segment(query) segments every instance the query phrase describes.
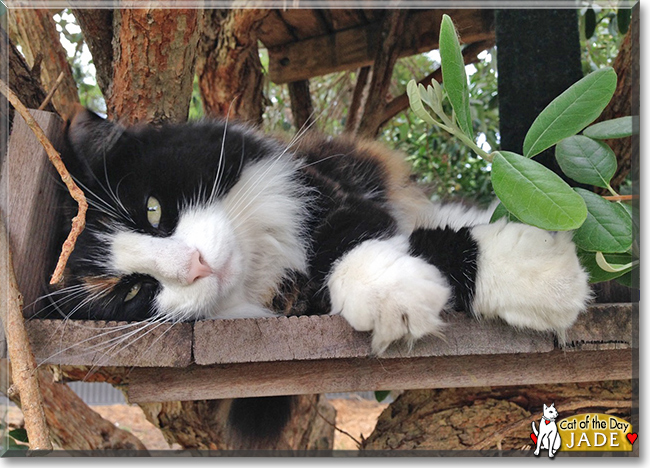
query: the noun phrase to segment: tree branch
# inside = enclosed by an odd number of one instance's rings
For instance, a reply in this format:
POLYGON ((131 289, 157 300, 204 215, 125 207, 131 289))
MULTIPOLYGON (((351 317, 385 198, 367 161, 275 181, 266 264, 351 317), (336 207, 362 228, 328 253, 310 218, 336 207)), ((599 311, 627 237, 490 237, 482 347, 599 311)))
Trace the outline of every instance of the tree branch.
POLYGON ((31 115, 28 110, 19 99, 8 87, 4 82, 0 80, 0 92, 7 98, 14 108, 23 118, 27 124, 32 130, 44 148, 47 154, 49 159, 56 169, 72 197, 78 204, 78 210, 77 214, 72 221, 72 228, 63 246, 57 265, 50 281, 50 284, 55 284, 61 281, 67 260, 74 249, 76 240, 85 227, 85 216, 88 206, 86 199, 84 194, 74 181, 65 166, 60 156, 41 128, 31 115))
MULTIPOLYGON (((385 107, 382 113, 381 119, 380 128, 399 113, 409 107, 408 95, 404 93, 389 102, 385 107)), ((471 44, 465 47, 462 52, 465 65, 477 62, 479 54, 485 50, 489 49, 494 46, 495 40, 487 40, 471 44)), ((439 68, 434 71, 418 82, 418 84, 422 84, 426 87, 434 79, 439 82, 442 82, 442 76, 441 69, 439 68)))
POLYGON ((22 409, 31 450, 52 450, 49 431, 45 418, 42 398, 36 373, 36 362, 32 353, 24 323, 23 312, 23 299, 19 291, 14 271, 13 262, 4 220, 0 219, 0 281, 1 295, 3 303, 0 312, 6 337, 8 353, 10 358, 15 385, 21 395, 22 409))

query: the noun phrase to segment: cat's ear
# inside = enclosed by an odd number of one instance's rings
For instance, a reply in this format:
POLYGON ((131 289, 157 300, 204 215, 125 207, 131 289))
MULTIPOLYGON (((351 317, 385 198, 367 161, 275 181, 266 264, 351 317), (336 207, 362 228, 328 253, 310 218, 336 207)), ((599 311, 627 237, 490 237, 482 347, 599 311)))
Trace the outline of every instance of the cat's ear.
POLYGON ((95 174, 102 169, 106 159, 110 154, 112 149, 125 131, 123 126, 105 119, 81 106, 77 106, 75 114, 67 121, 66 138, 69 150, 65 154, 64 161, 73 175, 83 181, 95 174))
POLYGON ((548 408, 546 404, 543 404, 543 408, 545 412, 548 408))

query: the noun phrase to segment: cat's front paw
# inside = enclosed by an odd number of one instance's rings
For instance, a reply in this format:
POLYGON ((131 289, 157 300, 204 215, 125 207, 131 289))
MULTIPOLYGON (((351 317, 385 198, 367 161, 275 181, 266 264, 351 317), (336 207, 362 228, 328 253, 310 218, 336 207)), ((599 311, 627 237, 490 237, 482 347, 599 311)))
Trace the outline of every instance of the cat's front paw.
POLYGON ((450 299, 451 289, 437 268, 420 259, 408 255, 408 240, 404 237, 397 237, 385 240, 369 240, 352 249, 336 263, 329 278, 328 282, 333 314, 341 314, 357 331, 372 331, 372 351, 381 355, 392 342, 405 338, 411 342, 430 334, 440 334, 443 323, 439 315, 450 299))
POLYGON ((476 315, 488 317, 500 317, 511 325, 543 331, 554 331, 560 335, 574 323, 579 313, 585 309, 591 297, 587 274, 580 264, 570 232, 551 233, 528 225, 500 221, 493 224, 472 227, 472 235, 479 246, 478 267, 473 308, 476 315))

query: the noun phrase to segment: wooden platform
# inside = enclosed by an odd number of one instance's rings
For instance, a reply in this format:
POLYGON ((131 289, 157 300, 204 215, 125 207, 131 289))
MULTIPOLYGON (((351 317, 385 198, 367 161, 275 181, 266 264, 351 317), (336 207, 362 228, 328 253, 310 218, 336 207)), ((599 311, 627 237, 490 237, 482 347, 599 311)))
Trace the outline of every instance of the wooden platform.
POLYGON ((516 330, 500 322, 475 320, 462 313, 447 313, 445 339, 431 337, 417 343, 410 351, 405 344, 395 344, 380 358, 370 352, 370 334, 354 331, 341 316, 327 316, 203 321, 192 324, 160 325, 156 327, 133 323, 42 320, 29 320, 28 329, 38 362, 68 366, 129 367, 127 393, 131 402, 207 399, 253 396, 370 390, 387 390, 608 380, 632 378, 632 304, 605 304, 595 306, 583 315, 568 333, 566 345, 560 348, 552 334, 516 330))

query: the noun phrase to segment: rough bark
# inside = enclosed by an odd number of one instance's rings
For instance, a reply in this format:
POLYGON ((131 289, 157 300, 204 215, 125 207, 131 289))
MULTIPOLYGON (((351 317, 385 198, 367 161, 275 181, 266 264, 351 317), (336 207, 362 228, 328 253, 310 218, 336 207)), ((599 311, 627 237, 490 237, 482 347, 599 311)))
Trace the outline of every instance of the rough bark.
MULTIPOLYGON (((89 407, 66 384, 55 382, 54 376, 50 368, 39 368, 37 372, 43 398, 45 415, 53 442, 63 449, 70 450, 102 450, 106 449, 121 450, 147 450, 143 443, 130 433, 117 427, 111 422, 103 418, 89 407)), ((20 406, 21 402, 20 395, 11 391, 12 376, 7 362, 3 360, 0 364, 0 391, 8 396, 15 403, 20 406)))
POLYGON ((289 92, 294 126, 297 131, 310 128, 314 120, 314 110, 311 98, 309 86, 309 80, 303 80, 294 82, 288 84, 288 88, 289 92))
POLYGON ((378 49, 373 65, 372 79, 369 86, 368 94, 356 134, 363 137, 374 138, 380 127, 383 110, 386 104, 386 99, 395 63, 399 55, 399 39, 403 32, 407 14, 405 10, 387 11, 382 24, 381 39, 381 45, 378 49))
POLYGON ((15 28, 24 54, 30 66, 34 66, 38 54, 42 54, 41 71, 41 82, 47 91, 53 86, 60 74, 64 74, 63 80, 53 97, 52 102, 57 111, 64 116, 72 115, 74 105, 79 102, 78 91, 72 74, 72 70, 67 60, 67 55, 59 39, 59 34, 56 30, 55 24, 50 11, 41 9, 29 10, 9 10, 9 20, 15 28))
POLYGON ((260 449, 271 450, 329 450, 333 446, 335 409, 322 395, 300 396, 294 409, 294 416, 289 423, 276 443, 259 446, 250 446, 230 438, 225 423, 232 400, 214 400, 156 403, 141 405, 148 420, 161 429, 166 439, 170 444, 176 442, 185 448, 215 450, 260 449))
POLYGON ((198 20, 201 10, 191 9, 135 9, 131 10, 114 10, 114 20, 113 79, 106 96, 108 116, 130 124, 141 122, 161 123, 168 121, 183 121, 187 119, 190 102, 197 45, 199 34, 198 20))
POLYGON ((353 92, 352 99, 348 110, 348 114, 345 126, 345 133, 355 134, 358 127, 360 114, 363 109, 363 104, 367 97, 368 78, 371 76, 371 66, 360 67, 357 73, 357 78, 353 92))
POLYGON ((113 48, 112 44, 113 34, 113 10, 105 9, 74 9, 73 13, 82 31, 86 43, 91 53, 96 71, 96 81, 105 97, 108 95, 109 86, 112 80, 113 68, 113 48))
POLYGON ((610 412, 627 420, 631 418, 632 400, 632 383, 628 381, 607 381, 603 382, 503 387, 491 387, 408 391, 399 396, 380 416, 375 430, 363 443, 363 450, 446 450, 491 449, 518 450, 531 445, 530 424, 516 424, 524 419, 541 413, 543 404, 555 403, 560 419, 574 414, 588 412, 610 412), (563 410, 577 405, 580 409, 563 410), (496 432, 506 432, 503 438, 496 432))
MULTIPOLYGON (((632 115, 639 115, 639 108, 638 101, 633 101, 633 89, 639 86, 640 82, 639 43, 639 5, 638 2, 632 11, 631 24, 620 46, 619 52, 613 65, 618 77, 617 87, 611 101, 597 120, 602 121, 632 115)), ((604 141, 613 149, 617 157, 618 168, 610 184, 615 191, 623 183, 630 172, 632 163, 632 137, 604 141)), ((609 194, 606 189, 598 189, 601 194, 609 194)))
POLYGON ((254 124, 261 124, 264 104, 262 89, 263 75, 258 53, 257 38, 257 31, 263 20, 268 14, 270 10, 254 9, 231 10, 210 10, 205 13, 203 33, 200 48, 202 55, 197 64, 197 72, 205 113, 210 116, 235 118, 254 124))

